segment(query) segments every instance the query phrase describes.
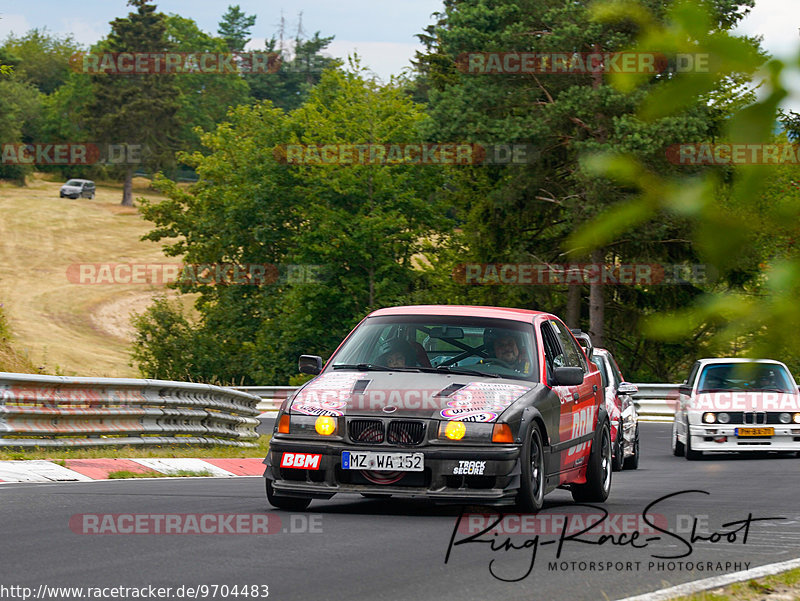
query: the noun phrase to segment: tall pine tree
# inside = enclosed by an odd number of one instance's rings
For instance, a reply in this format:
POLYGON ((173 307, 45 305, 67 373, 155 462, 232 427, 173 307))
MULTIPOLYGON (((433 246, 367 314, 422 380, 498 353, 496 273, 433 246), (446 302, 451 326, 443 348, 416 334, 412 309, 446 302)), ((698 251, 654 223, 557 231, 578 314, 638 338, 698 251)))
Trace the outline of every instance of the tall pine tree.
MULTIPOLYGON (((180 91, 174 80, 175 74, 141 73, 120 74, 106 73, 91 75, 94 98, 87 111, 96 139, 103 144, 125 144, 143 151, 143 166, 155 170, 173 164, 179 125, 175 117, 180 108, 180 91)), ((145 0, 129 0, 128 4, 136 9, 125 18, 118 18, 111 22, 112 30, 107 39, 99 44, 99 51, 138 53, 146 52, 161 53, 171 50, 171 46, 166 37, 165 14, 156 12, 156 5, 145 0)), ((122 205, 133 206, 132 181, 136 163, 130 162, 123 166, 124 180, 122 205)))

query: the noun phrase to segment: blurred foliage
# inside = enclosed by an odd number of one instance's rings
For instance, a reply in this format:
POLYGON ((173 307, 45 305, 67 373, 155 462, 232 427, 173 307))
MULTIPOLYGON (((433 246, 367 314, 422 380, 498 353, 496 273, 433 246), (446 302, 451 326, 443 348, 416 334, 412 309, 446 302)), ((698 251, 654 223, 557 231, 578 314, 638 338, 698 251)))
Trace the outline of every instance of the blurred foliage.
MULTIPOLYGON (((464 141, 482 144, 525 144, 535 149, 530 163, 452 168, 441 196, 459 223, 459 230, 445 237, 442 252, 437 254, 427 290, 430 301, 511 306, 550 311, 567 316, 568 286, 467 286, 454 282, 451 272, 461 263, 585 263, 592 247, 603 264, 696 264, 701 260, 690 238, 691 218, 688 214, 660 212, 657 219, 640 219, 646 207, 626 204, 618 216, 625 235, 592 240, 594 218, 633 194, 629 182, 620 183, 581 167, 581 158, 609 152, 628 155, 655 173, 680 175, 686 168, 669 163, 663 149, 673 144, 711 141, 718 136, 732 112, 755 98, 746 86, 747 72, 735 72, 729 79, 716 80, 669 113, 643 120, 639 108, 643 98, 673 78, 677 48, 660 41, 646 48, 669 58, 666 70, 640 76, 636 88, 609 85, 609 75, 582 72, 474 74, 464 70, 463 55, 474 52, 597 53, 623 52, 635 45, 645 26, 659 30, 672 28, 671 0, 650 0, 641 4, 626 2, 607 5, 606 12, 619 17, 616 21, 596 18, 599 10, 584 2, 564 3, 541 0, 500 0, 492 2, 448 2, 420 38, 426 48, 416 56, 420 73, 412 96, 426 100, 431 118, 425 133, 434 141, 464 141), (572 238, 572 233, 583 226, 584 238, 572 238)), ((651 313, 690 306, 703 291, 702 283, 676 286, 604 286, 605 323, 591 323, 587 286, 580 286, 581 313, 575 325, 589 331, 594 324, 604 335, 603 344, 616 354, 627 378, 668 382, 686 370, 701 350, 701 340, 690 337, 674 343, 656 342, 641 337, 641 324, 651 313)), ((714 3, 713 16, 704 26, 716 32, 732 27, 753 1, 724 0, 714 3)), ((741 43, 757 55, 757 42, 746 39, 741 43)))
MULTIPOLYGON (((651 168, 627 153, 596 154, 582 163, 587 172, 607 179, 636 192, 579 230, 570 239, 568 246, 594 247, 611 243, 661 215, 686 216, 690 219, 692 244, 703 261, 720 274, 725 285, 708 287, 687 309, 660 312, 644 321, 643 332, 652 339, 680 343, 692 339, 699 340, 704 355, 766 356, 785 360, 796 373, 800 367, 800 357, 794 337, 800 322, 797 298, 800 291, 800 262, 795 247, 798 234, 798 167, 796 162, 774 165, 749 164, 687 168, 683 173, 666 173, 651 168)), ((779 103, 788 95, 780 78, 786 66, 780 59, 766 59, 745 40, 713 27, 713 12, 706 3, 676 2, 669 12, 669 26, 658 26, 642 5, 629 2, 597 3, 592 13, 600 23, 623 19, 637 23, 639 31, 634 49, 658 47, 687 52, 707 53, 711 58, 708 73, 678 72, 648 91, 638 103, 637 116, 645 122, 671 116, 713 90, 719 83, 752 76, 760 83, 759 98, 733 109, 716 141, 734 144, 788 143, 784 135, 775 136, 779 103)), ((636 74, 618 74, 612 80, 616 88, 636 96, 644 81, 636 74)), ((791 115, 782 115, 792 125, 791 115)))

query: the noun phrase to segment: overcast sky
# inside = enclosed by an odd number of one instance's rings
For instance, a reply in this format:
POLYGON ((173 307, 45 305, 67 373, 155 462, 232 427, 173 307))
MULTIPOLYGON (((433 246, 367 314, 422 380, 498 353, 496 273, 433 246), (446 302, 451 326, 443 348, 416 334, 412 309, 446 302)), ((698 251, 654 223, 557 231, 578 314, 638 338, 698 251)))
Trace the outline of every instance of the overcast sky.
MULTIPOLYGON (((363 57, 363 62, 384 79, 401 71, 419 46, 415 35, 432 22, 431 14, 442 8, 441 0, 293 0, 289 2, 282 0, 160 0, 157 4, 161 11, 193 18, 204 31, 216 33, 218 23, 228 4, 239 4, 246 13, 257 15, 251 47, 262 48, 263 40, 277 34, 282 13, 285 18, 289 37, 293 37, 298 25, 298 15, 302 11, 302 29, 309 35, 316 31, 337 37, 329 48, 330 55, 344 57, 355 50, 363 57)), ((88 46, 108 33, 109 21, 130 11, 125 0, 30 0, 26 2, 0 0, 0 40, 12 31, 20 35, 32 27, 45 27, 58 34, 72 33, 78 41, 88 46)), ((743 33, 764 35, 764 47, 777 56, 792 55, 800 46, 800 0, 756 0, 756 7, 738 29, 743 33)), ((795 107, 800 106, 800 97, 796 94, 791 103, 795 107)), ((795 89, 800 89, 799 78, 795 89)))

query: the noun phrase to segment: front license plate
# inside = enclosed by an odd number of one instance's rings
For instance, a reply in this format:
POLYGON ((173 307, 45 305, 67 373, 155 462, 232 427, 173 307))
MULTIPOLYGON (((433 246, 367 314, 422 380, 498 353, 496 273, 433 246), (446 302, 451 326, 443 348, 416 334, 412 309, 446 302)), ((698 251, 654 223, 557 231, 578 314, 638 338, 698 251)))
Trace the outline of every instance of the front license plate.
POLYGON ((397 453, 362 451, 342 451, 342 469, 385 471, 424 471, 424 455, 420 453, 397 453))
POLYGON ((767 428, 736 428, 736 435, 740 437, 751 437, 774 436, 774 427, 769 427, 767 428))

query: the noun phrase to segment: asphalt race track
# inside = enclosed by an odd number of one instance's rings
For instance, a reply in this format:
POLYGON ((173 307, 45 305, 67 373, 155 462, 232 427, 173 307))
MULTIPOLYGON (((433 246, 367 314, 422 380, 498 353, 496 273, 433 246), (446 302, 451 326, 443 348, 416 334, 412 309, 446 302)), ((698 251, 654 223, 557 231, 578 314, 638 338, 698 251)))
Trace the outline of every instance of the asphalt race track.
MULTIPOLYGON (((614 539, 600 546, 597 534, 577 535, 587 543, 569 539, 586 513, 599 517, 598 511, 574 506, 567 490, 549 494, 538 524, 546 530, 537 536, 536 524, 521 533, 519 520, 505 518, 509 533, 478 536, 490 542, 453 545, 447 565, 445 559, 460 509, 348 496, 313 502, 307 511, 292 514, 267 507, 262 478, 210 479, 166 479, 44 484, 5 484, 0 487, 0 584, 37 588, 41 585, 109 587, 130 586, 196 587, 200 585, 268 585, 270 600, 489 599, 617 599, 685 582, 800 557, 800 458, 713 456, 694 463, 672 456, 669 449, 669 425, 643 423, 642 428, 642 458, 640 470, 615 473, 605 526, 614 539), (75 514, 227 514, 268 515, 271 534, 82 534, 75 514), (640 518, 647 505, 669 494, 692 489, 703 492, 684 493, 656 504, 647 515, 658 525, 676 530, 676 536, 652 529, 640 518), (698 518, 697 534, 720 540, 690 542, 693 519, 698 518), (559 560, 555 559, 560 537, 568 523, 559 560), (607 562, 622 562, 609 570, 607 562), (784 520, 754 521, 766 517, 784 520)), ((452 542, 468 539, 467 517, 452 542)))

